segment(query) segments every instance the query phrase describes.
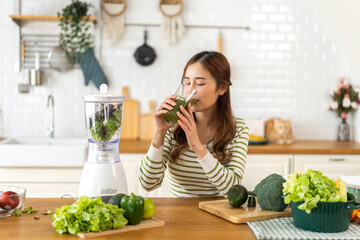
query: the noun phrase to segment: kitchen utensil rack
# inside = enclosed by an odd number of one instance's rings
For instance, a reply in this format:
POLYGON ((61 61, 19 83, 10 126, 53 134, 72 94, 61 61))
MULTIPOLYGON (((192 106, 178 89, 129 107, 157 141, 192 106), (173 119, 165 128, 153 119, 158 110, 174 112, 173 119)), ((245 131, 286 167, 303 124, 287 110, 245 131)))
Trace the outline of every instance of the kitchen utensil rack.
MULTIPOLYGON (((191 25, 185 25, 185 28, 197 28, 201 29, 205 28, 214 29, 224 29, 241 30, 245 30, 249 31, 251 27, 247 26, 237 26, 219 25, 193 25, 189 24, 191 25)), ((134 27, 160 27, 160 24, 154 24, 136 23, 125 23, 125 26, 134 27)))
MULTIPOLYGON (((43 69, 51 69, 51 68, 48 62, 48 57, 49 53, 53 50, 53 48, 59 45, 59 35, 55 34, 21 34, 20 39, 21 45, 20 43, 21 49, 21 68, 26 69, 33 69, 35 65, 36 52, 38 52, 40 57, 40 68, 43 69)), ((60 62, 63 60, 61 59, 54 59, 60 62)))
MULTIPOLYGON (((18 29, 15 33, 15 61, 14 68, 15 72, 20 72, 22 68, 28 69, 30 68, 34 68, 35 64, 35 53, 37 50, 40 54, 40 69, 50 69, 50 65, 48 64, 47 59, 48 54, 55 46, 59 45, 59 37, 56 35, 27 34, 23 34, 21 31, 22 23, 30 21, 59 21, 60 17, 52 15, 31 15, 13 14, 8 16, 18 25, 18 29)), ((18 3, 14 3, 15 12, 20 12, 20 8, 18 3)), ((90 15, 89 20, 95 24, 97 19, 96 17, 90 15)))

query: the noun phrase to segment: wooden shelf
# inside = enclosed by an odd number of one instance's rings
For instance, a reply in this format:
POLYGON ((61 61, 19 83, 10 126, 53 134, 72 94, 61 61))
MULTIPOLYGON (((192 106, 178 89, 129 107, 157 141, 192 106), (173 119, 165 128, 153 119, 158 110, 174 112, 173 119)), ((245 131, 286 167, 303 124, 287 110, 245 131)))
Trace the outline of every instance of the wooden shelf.
MULTIPOLYGON (((19 25, 23 21, 59 21, 60 17, 52 15, 9 15, 10 18, 19 25)), ((95 23, 96 23, 97 18, 92 16, 88 19, 91 21, 95 23)))

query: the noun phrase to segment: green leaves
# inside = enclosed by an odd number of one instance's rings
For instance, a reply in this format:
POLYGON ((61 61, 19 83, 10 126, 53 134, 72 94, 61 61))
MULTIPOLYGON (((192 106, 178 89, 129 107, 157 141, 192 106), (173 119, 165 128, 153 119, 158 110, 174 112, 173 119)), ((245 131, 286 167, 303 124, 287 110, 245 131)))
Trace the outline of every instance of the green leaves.
POLYGON ((71 49, 75 57, 76 56, 90 48, 92 48, 93 43, 92 34, 88 31, 90 31, 90 26, 88 22, 90 15, 87 15, 88 8, 93 7, 92 3, 83 2, 76 0, 72 0, 71 4, 65 7, 62 11, 57 13, 60 18, 61 16, 59 25, 61 29, 60 38, 60 43, 64 49, 71 49), (78 41, 79 38, 82 41, 78 41))
POLYGON ((35 213, 38 211, 34 209, 30 206, 30 207, 25 208, 22 212, 23 213, 32 214, 30 213, 35 213))
POLYGON ((296 173, 291 175, 289 180, 283 184, 284 188, 282 193, 286 196, 284 200, 287 205, 292 201, 295 202, 304 201, 304 204, 299 205, 299 209, 305 210, 309 214, 315 206, 316 207, 319 201, 324 202, 337 202, 342 201, 342 197, 337 186, 335 181, 325 176, 319 171, 309 169, 307 172, 301 173, 296 173))
POLYGON ((68 232, 72 234, 76 234, 80 232, 97 232, 105 230, 114 229, 119 228, 126 225, 128 221, 123 217, 124 211, 117 206, 103 203, 99 197, 93 199, 88 197, 79 197, 78 201, 71 205, 64 205, 60 208, 57 208, 53 217, 53 221, 52 225, 56 230, 56 232, 60 234, 68 232))
POLYGON ((98 142, 108 142, 113 136, 119 128, 121 125, 122 117, 122 113, 121 108, 119 105, 117 109, 112 105, 108 105, 109 111, 109 119, 105 119, 104 107, 103 103, 99 109, 100 110, 95 113, 95 118, 94 116, 95 124, 90 117, 90 120, 89 118, 90 128, 90 132, 93 139, 98 142))

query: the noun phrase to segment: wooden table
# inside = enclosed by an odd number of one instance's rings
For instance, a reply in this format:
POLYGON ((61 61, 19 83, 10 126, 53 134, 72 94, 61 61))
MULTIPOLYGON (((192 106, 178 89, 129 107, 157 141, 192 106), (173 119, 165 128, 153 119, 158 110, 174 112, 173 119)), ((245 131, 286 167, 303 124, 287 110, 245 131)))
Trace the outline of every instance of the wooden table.
MULTIPOLYGON (((247 224, 243 224, 237 225, 210 214, 198 208, 198 201, 215 200, 212 198, 152 198, 156 206, 156 212, 154 217, 165 221, 165 226, 161 227, 123 233, 104 237, 90 239, 127 239, 137 240, 139 239, 155 240, 197 239, 214 239, 218 240, 223 239, 256 239, 255 235, 251 231, 247 224)), ((35 214, 23 214, 19 217, 0 218, 0 239, 13 240, 17 239, 36 240, 47 239, 45 240, 58 239, 81 239, 76 236, 65 234, 61 235, 57 234, 52 226, 52 215, 41 215, 47 210, 52 210, 65 204, 71 204, 75 201, 71 199, 59 199, 31 198, 26 200, 25 207, 31 206, 35 209, 40 210, 35 214), (33 217, 40 217, 37 220, 33 217)))

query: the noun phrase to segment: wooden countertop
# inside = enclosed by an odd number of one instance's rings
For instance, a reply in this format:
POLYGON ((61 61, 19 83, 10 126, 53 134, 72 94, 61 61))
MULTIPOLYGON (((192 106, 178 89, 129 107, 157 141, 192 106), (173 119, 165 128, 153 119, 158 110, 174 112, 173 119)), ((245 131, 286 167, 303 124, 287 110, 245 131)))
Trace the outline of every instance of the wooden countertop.
MULTIPOLYGON (((210 198, 152 198, 156 206, 156 212, 154 217, 165 221, 165 226, 161 227, 141 230, 112 235, 104 237, 90 238, 95 240, 104 239, 108 240, 115 239, 134 239, 161 240, 204 239, 208 240, 211 239, 257 239, 246 223, 237 225, 199 209, 198 206, 198 201, 214 200, 210 198)), ((52 210, 65 204, 71 204, 75 201, 71 199, 62 199, 30 198, 26 200, 25 207, 31 206, 35 209, 40 210, 35 214, 23 214, 19 217, 0 218, 0 239, 13 240, 23 239, 30 240, 39 240, 44 239, 48 240, 57 239, 81 239, 76 236, 65 234, 61 235, 57 234, 52 226, 52 215, 41 215, 47 210, 52 210), (34 217, 40 218, 35 221, 34 217)))
MULTIPOLYGON (((360 154, 360 143, 352 141, 348 142, 343 142, 324 140, 299 140, 292 144, 288 145, 269 144, 259 145, 250 145, 248 149, 248 154, 360 154)), ((130 140, 120 140, 119 149, 119 153, 146 153, 152 141, 130 140)))

